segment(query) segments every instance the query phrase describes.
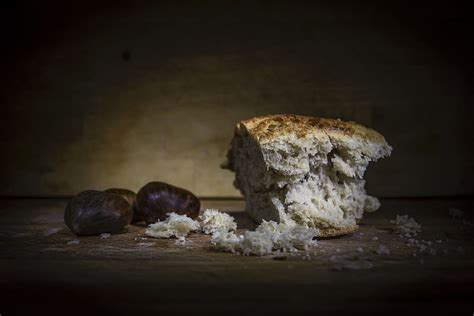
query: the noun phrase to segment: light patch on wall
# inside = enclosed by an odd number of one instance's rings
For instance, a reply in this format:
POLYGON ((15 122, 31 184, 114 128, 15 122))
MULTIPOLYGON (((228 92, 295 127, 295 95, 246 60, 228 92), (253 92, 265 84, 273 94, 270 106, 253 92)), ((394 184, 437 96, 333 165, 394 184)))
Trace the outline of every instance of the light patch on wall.
POLYGON ((376 195, 431 195, 469 192, 467 170, 473 169, 468 147, 459 140, 473 128, 461 110, 465 105, 467 88, 459 72, 437 63, 434 54, 394 25, 381 20, 381 27, 374 27, 369 11, 354 15, 351 10, 277 10, 268 15, 268 9, 257 7, 242 7, 239 14, 219 7, 203 8, 198 12, 191 6, 184 10, 178 7, 164 11, 157 5, 143 6, 121 12, 105 12, 67 29, 60 41, 37 52, 33 52, 18 71, 21 85, 9 101, 8 112, 1 118, 9 133, 3 139, 1 194, 38 195, 73 194, 86 189, 102 189, 119 186, 137 190, 148 181, 160 180, 184 187, 199 195, 226 196, 239 194, 232 186, 233 174, 218 167, 223 160, 236 122, 258 115, 288 113, 354 120, 380 131, 394 147, 394 156, 369 169, 368 180, 369 192, 376 195), (433 143, 432 131, 447 125, 439 140, 433 143))

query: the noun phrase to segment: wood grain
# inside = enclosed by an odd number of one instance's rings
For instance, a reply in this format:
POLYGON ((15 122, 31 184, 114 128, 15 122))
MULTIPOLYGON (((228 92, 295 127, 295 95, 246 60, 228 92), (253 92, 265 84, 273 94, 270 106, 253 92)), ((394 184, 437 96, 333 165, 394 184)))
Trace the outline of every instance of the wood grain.
MULTIPOLYGON (((366 216, 357 232, 343 237, 318 240, 318 246, 304 254, 259 257, 234 255, 213 250, 209 243, 209 236, 194 234, 188 238, 193 242, 184 246, 176 245, 173 239, 160 240, 143 236, 144 226, 129 226, 127 233, 100 240, 99 236, 75 237, 63 223, 64 200, 10 200, 3 200, 0 209, 0 285, 4 293, 1 297, 0 311, 3 315, 45 312, 52 314, 95 314, 102 313, 127 314, 252 314, 305 314, 314 312, 343 314, 378 313, 420 313, 439 314, 458 312, 468 316, 473 312, 474 258, 472 218, 454 219, 448 215, 448 208, 453 207, 470 212, 474 201, 466 200, 385 200, 380 211, 366 216), (406 240, 393 233, 390 222, 397 214, 410 214, 422 225, 423 230, 416 239, 433 242, 422 254, 406 244, 406 240), (375 252, 381 244, 390 249, 390 255, 379 255, 375 252), (80 244, 69 243, 78 239, 80 244)), ((256 226, 243 212, 243 200, 202 200, 203 208, 212 207, 227 211, 236 217, 240 229, 252 229, 256 226)))

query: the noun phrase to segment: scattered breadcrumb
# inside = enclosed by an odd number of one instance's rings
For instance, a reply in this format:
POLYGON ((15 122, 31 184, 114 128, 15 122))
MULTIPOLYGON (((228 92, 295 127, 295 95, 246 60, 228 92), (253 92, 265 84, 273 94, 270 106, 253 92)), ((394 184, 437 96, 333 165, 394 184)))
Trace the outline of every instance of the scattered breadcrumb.
POLYGON ((79 239, 75 239, 75 240, 70 241, 66 244, 71 245, 76 245, 80 243, 80 240, 79 239))
POLYGON ((55 234, 61 230, 61 228, 50 228, 45 231, 44 230, 43 236, 50 236, 54 234, 55 234))
POLYGON ((309 253, 305 253, 302 257, 303 260, 311 260, 312 259, 310 254, 309 253))
POLYGON ((150 224, 145 231, 145 235, 152 237, 159 238, 169 238, 173 236, 177 238, 184 237, 188 235, 192 231, 199 230, 200 226, 198 222, 192 219, 185 215, 179 215, 173 212, 174 213, 167 213, 168 217, 163 221, 159 221, 154 224, 150 224))
POLYGON ((176 245, 183 246, 194 243, 192 241, 185 238, 186 237, 181 237, 179 238, 175 241, 175 243, 176 245))
POLYGON ((409 238, 408 240, 407 238, 407 245, 410 246, 418 245, 419 244, 418 240, 417 240, 413 238, 409 238))
POLYGON ((376 251, 377 254, 380 255, 390 255, 391 253, 389 248, 384 245, 379 245, 378 249, 376 251))
POLYGON ((401 237, 410 238, 416 236, 421 230, 421 225, 416 222, 413 217, 408 217, 408 215, 397 215, 396 219, 390 221, 394 226, 394 232, 399 233, 401 237))
MULTIPOLYGON (((426 252, 431 255, 436 255, 438 250, 432 247, 433 243, 432 241, 423 240, 419 241, 413 238, 408 238, 406 244, 407 246, 415 248, 415 254, 417 250, 420 253, 424 253, 426 252)), ((441 242, 441 240, 436 240, 437 244, 441 242)))
POLYGON ((420 241, 424 244, 428 245, 429 246, 433 245, 432 244, 432 241, 421 240, 423 241, 420 241))
POLYGON ((233 232, 217 231, 212 235, 211 242, 217 249, 245 255, 266 255, 270 254, 274 251, 280 251, 284 253, 289 252, 289 253, 298 251, 298 249, 307 249, 311 246, 316 244, 316 241, 312 239, 320 232, 317 229, 295 224, 279 223, 264 220, 254 231, 247 231, 242 235, 237 235, 233 232))
POLYGON ((212 245, 217 249, 234 253, 238 252, 240 249, 240 242, 242 238, 243 240, 243 235, 237 235, 233 232, 220 231, 216 231, 212 236, 211 241, 212 245))
POLYGON ((464 213, 460 210, 455 208, 449 208, 448 214, 452 217, 455 218, 462 218, 464 213))
POLYGON ((99 237, 102 241, 103 240, 110 238, 111 234, 109 233, 103 233, 99 235, 99 237))
POLYGON ((210 234, 214 233, 218 231, 235 231, 237 228, 234 218, 227 213, 221 212, 215 209, 206 209, 203 214, 199 216, 199 220, 202 231, 206 234, 210 234))

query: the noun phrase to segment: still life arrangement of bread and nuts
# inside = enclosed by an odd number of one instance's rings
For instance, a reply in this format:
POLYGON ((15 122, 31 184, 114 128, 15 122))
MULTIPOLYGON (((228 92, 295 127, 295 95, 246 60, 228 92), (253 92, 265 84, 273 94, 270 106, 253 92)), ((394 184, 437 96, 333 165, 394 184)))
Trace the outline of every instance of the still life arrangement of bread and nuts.
POLYGON ((242 121, 237 124, 226 161, 221 167, 235 172, 234 186, 244 195, 246 212, 259 226, 254 230, 237 234, 237 225, 233 217, 225 212, 213 209, 201 210, 200 200, 190 191, 162 182, 150 182, 140 189, 137 194, 130 190, 115 188, 102 191, 89 190, 78 194, 67 203, 64 216, 65 224, 77 235, 115 234, 123 232, 129 224, 145 223, 147 227, 145 231, 146 236, 158 238, 176 238, 182 242, 191 233, 212 234, 210 242, 216 249, 246 255, 266 255, 275 252, 295 252, 312 246, 317 238, 343 235, 356 231, 364 212, 375 212, 380 206, 378 199, 367 194, 363 177, 369 162, 390 156, 392 149, 381 134, 354 122, 294 115, 269 115, 242 121))

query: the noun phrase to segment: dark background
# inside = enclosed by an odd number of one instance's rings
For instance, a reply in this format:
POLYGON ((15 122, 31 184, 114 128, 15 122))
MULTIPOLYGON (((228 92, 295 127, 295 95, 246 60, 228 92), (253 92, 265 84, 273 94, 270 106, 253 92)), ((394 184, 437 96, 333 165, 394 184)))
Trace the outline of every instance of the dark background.
POLYGON ((162 1, 71 1, 21 1, 2 6, 1 21, 2 66, 0 127, 1 165, 0 195, 47 196, 71 195, 88 188, 126 187, 136 190, 149 180, 161 180, 185 187, 201 196, 239 196, 232 186, 233 174, 220 169, 235 123, 251 116, 275 113, 291 113, 354 120, 380 131, 394 148, 393 156, 368 169, 368 188, 371 194, 388 197, 473 195, 473 161, 470 155, 473 142, 472 109, 472 15, 465 1, 433 2, 410 1, 315 2, 213 1, 170 2, 162 1))
MULTIPOLYGON (((404 1, 277 1, 169 1, 44 1, 2 2, 0 13, 1 70, 0 75, 0 196, 45 197, 69 196, 85 189, 102 189, 119 186, 136 190, 149 180, 161 180, 187 188, 200 196, 227 197, 240 195, 232 186, 233 174, 220 168, 236 122, 253 116, 275 113, 291 113, 354 120, 380 131, 394 148, 392 156, 368 168, 368 193, 383 197, 451 197, 444 199, 382 199, 382 210, 364 218, 359 233, 320 241, 317 255, 311 260, 290 256, 286 260, 234 255, 212 251, 207 241, 195 234, 195 249, 176 246, 174 240, 152 240, 158 244, 147 249, 139 246, 144 227, 131 225, 128 232, 102 240, 97 236, 80 237, 80 244, 68 244, 76 238, 64 224, 63 216, 66 199, 0 199, 0 289, 5 289, 0 302, 0 315, 49 313, 74 315, 95 314, 195 314, 244 315, 254 313, 278 315, 311 314, 455 314, 472 314, 473 257, 472 210, 474 188, 472 151, 473 137, 472 14, 465 1, 434 2, 404 1), (390 221, 398 214, 408 214, 423 226, 418 241, 432 241, 438 255, 416 253, 405 241, 392 233, 390 221), (359 245, 365 251, 361 260, 370 260, 375 266, 367 270, 342 270, 332 257, 358 261, 359 245), (384 243, 393 251, 390 256, 377 256, 376 249, 384 243), (454 220, 448 213, 451 208, 462 210, 466 217, 454 220)), ((246 219, 242 200, 201 199, 203 208, 232 209, 236 219, 246 219)))

